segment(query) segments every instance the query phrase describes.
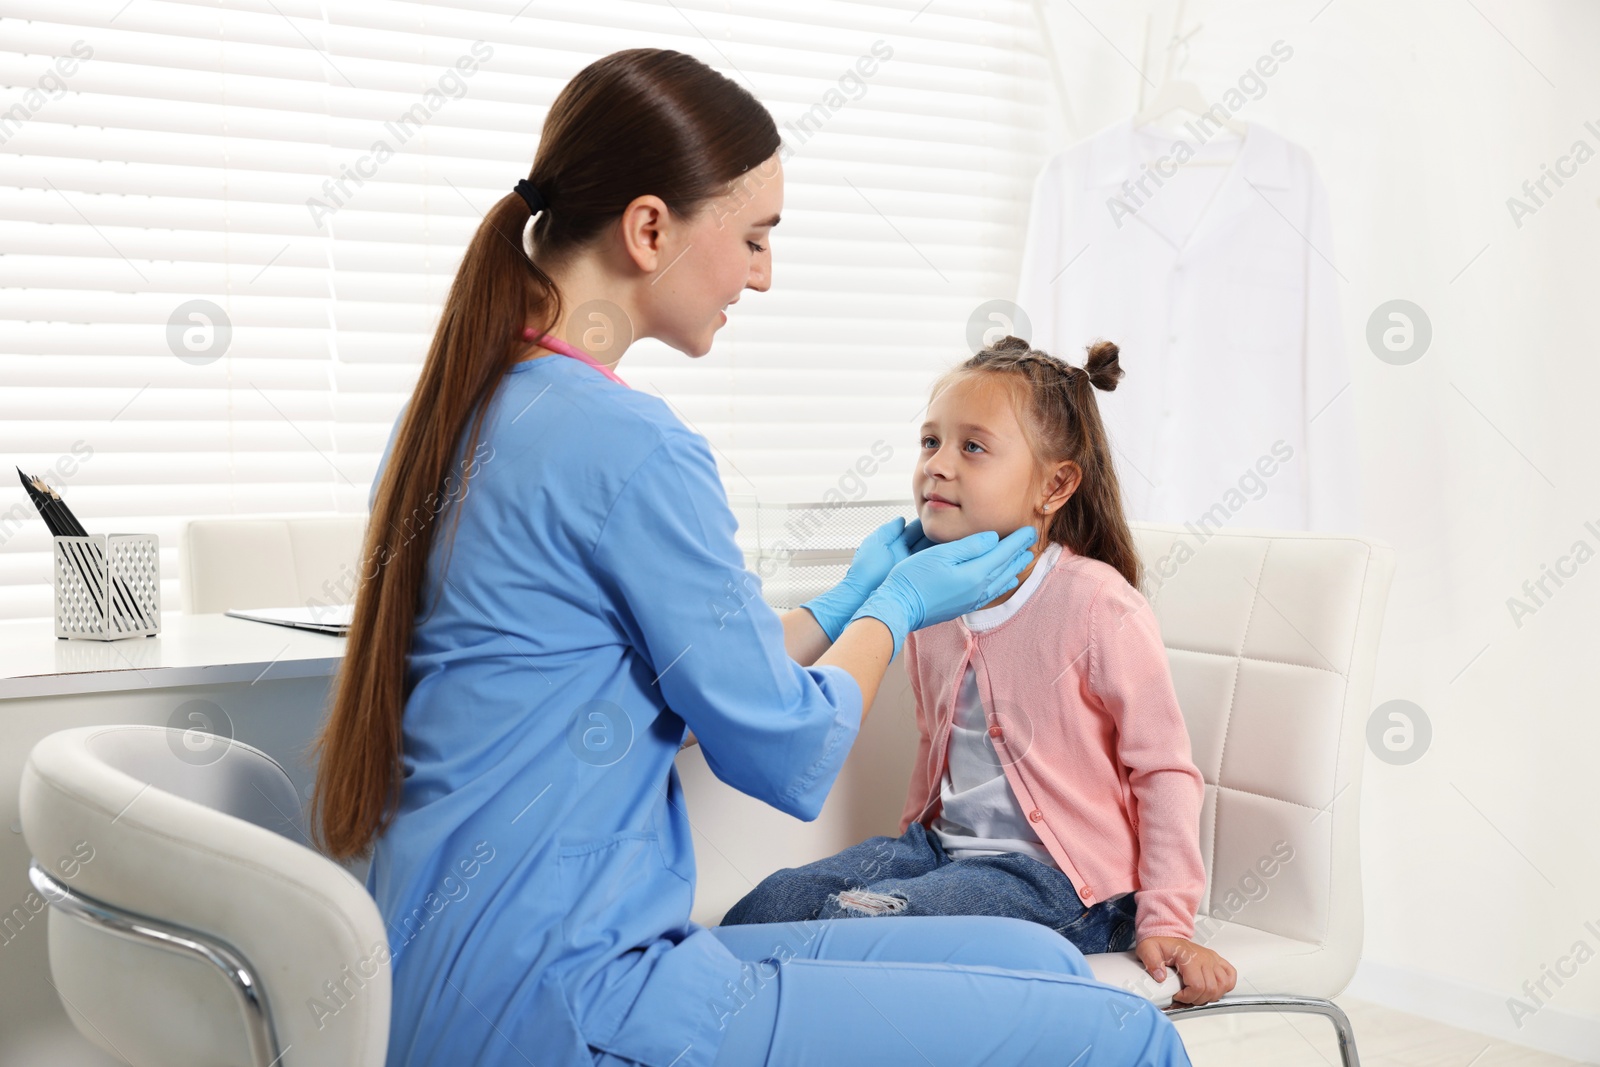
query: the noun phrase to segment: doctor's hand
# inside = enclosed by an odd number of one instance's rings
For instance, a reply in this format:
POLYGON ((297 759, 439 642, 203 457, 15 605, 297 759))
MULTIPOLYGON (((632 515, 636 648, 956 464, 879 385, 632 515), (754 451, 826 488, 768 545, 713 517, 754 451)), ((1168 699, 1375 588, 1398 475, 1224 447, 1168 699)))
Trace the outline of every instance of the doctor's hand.
POLYGON ((1199 1005, 1216 1000, 1234 988, 1237 976, 1235 969, 1219 954, 1183 938, 1167 936, 1154 936, 1139 940, 1135 954, 1156 981, 1165 981, 1167 964, 1176 966, 1182 986, 1173 996, 1174 1004, 1199 1005))
POLYGON ((909 556, 920 541, 923 546, 931 544, 923 534, 920 517, 907 525, 903 517, 896 517, 883 524, 865 538, 855 553, 846 575, 836 586, 801 605, 810 611, 831 642, 836 640, 854 614, 897 564, 909 556))
POLYGON ((895 640, 892 656, 898 654, 908 632, 948 620, 980 607, 1018 585, 1018 577, 1032 560, 1031 546, 1038 536, 1035 527, 1024 526, 1001 540, 995 531, 984 531, 954 541, 928 546, 897 563, 876 590, 872 592, 851 618, 875 617, 885 624, 895 640))

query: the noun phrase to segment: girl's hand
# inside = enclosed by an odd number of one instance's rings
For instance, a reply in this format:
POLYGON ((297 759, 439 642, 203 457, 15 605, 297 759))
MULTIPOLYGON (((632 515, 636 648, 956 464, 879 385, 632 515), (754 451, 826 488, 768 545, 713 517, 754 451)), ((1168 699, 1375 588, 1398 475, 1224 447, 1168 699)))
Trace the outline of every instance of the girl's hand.
POLYGON ((1139 940, 1135 954, 1156 981, 1165 981, 1167 965, 1175 965, 1183 987, 1173 995, 1174 1003, 1197 1005, 1216 1000, 1234 988, 1237 977, 1235 969, 1217 953, 1183 938, 1164 936, 1156 936, 1139 940))

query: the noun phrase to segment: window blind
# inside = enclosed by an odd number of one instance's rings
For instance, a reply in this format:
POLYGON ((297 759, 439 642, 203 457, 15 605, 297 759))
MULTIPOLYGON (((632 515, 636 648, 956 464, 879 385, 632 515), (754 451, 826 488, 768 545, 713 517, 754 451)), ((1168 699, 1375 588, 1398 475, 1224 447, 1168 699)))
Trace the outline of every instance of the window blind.
MULTIPOLYGON (((684 50, 747 86, 771 112, 790 148, 771 292, 745 294, 707 356, 694 361, 651 339, 635 343, 620 366, 632 386, 657 393, 711 444, 731 497, 818 501, 830 487, 852 498, 909 497, 917 428, 932 377, 966 355, 968 316, 986 300, 1012 295, 1031 184, 1041 162, 1052 87, 1032 6, 1025 0, 796 3, 598 0, 557 11, 547 4, 374 0, 227 0, 223 2, 0 0, 0 441, 9 463, 46 477, 91 532, 155 532, 161 539, 163 609, 180 609, 179 550, 184 522, 201 517, 360 514, 391 424, 413 385, 463 248, 486 209, 528 171, 549 102, 582 66, 616 49, 646 46, 684 50)), ((50 616, 52 543, 19 484, 0 503, 0 619, 50 616)))

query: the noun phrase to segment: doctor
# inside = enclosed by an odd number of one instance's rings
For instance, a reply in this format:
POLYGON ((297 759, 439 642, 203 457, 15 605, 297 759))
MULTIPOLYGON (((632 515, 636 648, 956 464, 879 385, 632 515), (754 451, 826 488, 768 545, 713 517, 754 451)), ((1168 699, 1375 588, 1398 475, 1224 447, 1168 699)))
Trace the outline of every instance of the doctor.
POLYGON ((529 177, 492 207, 466 248, 415 389, 379 461, 353 625, 319 750, 312 820, 320 845, 339 860, 372 853, 367 885, 386 920, 393 986, 390 1067, 628 1064, 680 1067, 744 1064, 1188 1064, 1171 1023, 1144 998, 1095 982, 1076 947, 1046 927, 1007 917, 927 917, 705 928, 689 920, 695 876, 690 822, 673 759, 691 731, 719 779, 800 819, 816 818, 888 665, 909 631, 973 609, 1014 587, 1031 554, 1032 528, 935 545, 898 519, 867 537, 841 585, 780 619, 746 570, 712 452, 656 395, 630 389, 615 370, 628 337, 602 360, 583 348, 591 313, 698 358, 744 289, 766 291, 783 190, 777 131, 765 108, 737 84, 683 53, 640 48, 608 55, 579 72, 552 103, 529 177), (521 240, 531 216, 531 259, 521 240))

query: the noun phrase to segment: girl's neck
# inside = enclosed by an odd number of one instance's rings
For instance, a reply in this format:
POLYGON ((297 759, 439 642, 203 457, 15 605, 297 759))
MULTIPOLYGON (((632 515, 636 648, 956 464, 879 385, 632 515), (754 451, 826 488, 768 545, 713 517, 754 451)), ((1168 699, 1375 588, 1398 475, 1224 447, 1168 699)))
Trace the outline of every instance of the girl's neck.
POLYGON ((1025 569, 1018 576, 1017 585, 983 606, 985 608, 995 607, 1008 601, 1012 596, 1016 594, 1029 579, 1043 554, 1049 548, 1049 541, 1041 545, 1036 542, 1034 546, 1030 548, 1033 558, 1025 569))

